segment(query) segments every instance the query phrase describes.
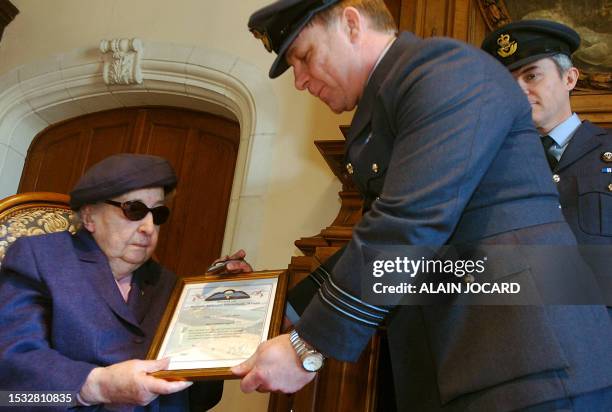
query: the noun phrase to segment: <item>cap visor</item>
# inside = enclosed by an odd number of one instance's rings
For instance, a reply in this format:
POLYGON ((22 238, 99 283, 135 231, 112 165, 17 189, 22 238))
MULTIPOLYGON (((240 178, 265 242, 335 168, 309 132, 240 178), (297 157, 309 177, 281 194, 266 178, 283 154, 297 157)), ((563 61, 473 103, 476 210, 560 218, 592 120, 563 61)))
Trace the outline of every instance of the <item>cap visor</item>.
POLYGON ((269 73, 269 77, 273 79, 279 76, 285 72, 290 66, 287 62, 285 56, 286 52, 302 30, 310 20, 310 16, 307 16, 302 23, 299 24, 290 36, 287 37, 280 47, 277 56, 270 69, 269 73))
POLYGON ((508 70, 513 71, 524 66, 528 64, 560 53, 561 52, 551 52, 549 53, 545 53, 529 56, 512 63, 507 66, 508 70))

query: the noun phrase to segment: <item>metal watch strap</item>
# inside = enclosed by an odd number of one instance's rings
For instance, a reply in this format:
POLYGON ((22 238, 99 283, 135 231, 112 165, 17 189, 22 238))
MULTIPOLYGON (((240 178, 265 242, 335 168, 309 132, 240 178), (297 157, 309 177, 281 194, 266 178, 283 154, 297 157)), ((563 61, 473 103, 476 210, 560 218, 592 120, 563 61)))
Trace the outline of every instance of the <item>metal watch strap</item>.
POLYGON ((321 363, 324 359, 324 356, 319 352, 303 340, 302 340, 296 330, 292 330, 290 334, 290 341, 297 354, 304 369, 309 370, 305 368, 303 363, 306 357, 314 355, 315 356, 321 356, 321 363))

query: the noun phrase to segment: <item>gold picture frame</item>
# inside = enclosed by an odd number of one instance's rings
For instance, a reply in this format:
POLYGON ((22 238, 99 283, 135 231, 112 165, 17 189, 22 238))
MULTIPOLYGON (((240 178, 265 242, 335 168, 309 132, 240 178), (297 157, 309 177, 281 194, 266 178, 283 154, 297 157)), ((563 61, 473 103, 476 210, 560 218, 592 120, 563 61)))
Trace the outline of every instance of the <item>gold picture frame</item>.
POLYGON ((220 380, 237 378, 230 371, 231 367, 247 359, 253 354, 260 343, 279 334, 282 322, 287 285, 287 276, 284 270, 264 271, 233 275, 209 275, 181 278, 175 287, 147 355, 147 359, 159 359, 170 356, 171 362, 167 370, 153 372, 153 376, 169 380, 204 380, 209 379, 220 380))
MULTIPOLYGON (((607 55, 602 52, 611 46, 612 31, 606 20, 609 16, 605 5, 600 1, 595 0, 581 3, 573 3, 569 0, 539 0, 535 1, 523 0, 478 0, 478 5, 489 30, 494 30, 509 23, 523 18, 552 20, 566 24, 576 30, 581 37, 581 47, 573 54, 573 61, 580 70, 580 76, 575 93, 608 94, 612 91, 612 65, 603 61, 607 55)), ((604 60, 609 63, 609 59, 604 60)))

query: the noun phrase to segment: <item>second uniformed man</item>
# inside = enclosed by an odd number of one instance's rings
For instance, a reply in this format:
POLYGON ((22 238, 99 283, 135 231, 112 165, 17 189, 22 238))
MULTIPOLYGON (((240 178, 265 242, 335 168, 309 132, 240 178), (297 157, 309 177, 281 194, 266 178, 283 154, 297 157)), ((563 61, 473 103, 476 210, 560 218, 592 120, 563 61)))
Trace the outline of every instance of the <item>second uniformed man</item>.
POLYGON ((571 109, 570 94, 577 84, 579 72, 572 62, 571 55, 580 45, 580 37, 574 30, 560 23, 542 20, 523 20, 506 25, 493 32, 483 41, 482 48, 495 57, 508 68, 526 95, 532 109, 533 121, 541 136, 556 184, 560 193, 560 199, 564 214, 579 243, 586 244, 612 244, 612 134, 588 121, 582 121, 571 109))

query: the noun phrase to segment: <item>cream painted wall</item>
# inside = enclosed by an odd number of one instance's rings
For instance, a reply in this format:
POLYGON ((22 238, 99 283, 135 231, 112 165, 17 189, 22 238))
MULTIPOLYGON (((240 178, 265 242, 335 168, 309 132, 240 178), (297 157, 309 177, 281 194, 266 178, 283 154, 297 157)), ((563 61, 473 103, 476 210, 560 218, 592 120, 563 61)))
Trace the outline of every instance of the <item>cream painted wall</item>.
MULTIPOLYGON (((101 39, 138 37, 144 41, 156 41, 191 46, 205 46, 237 56, 267 73, 273 58, 246 29, 246 22, 253 11, 266 4, 267 0, 177 0, 170 2, 162 0, 11 0, 21 12, 7 28, 0 43, 0 76, 16 67, 79 48, 97 48, 101 39)), ((294 91, 290 72, 270 82, 278 100, 278 133, 275 146, 271 148, 273 163, 260 165, 271 170, 263 217, 263 241, 256 259, 258 269, 285 268, 289 262, 291 255, 299 253, 293 245, 294 239, 315 234, 333 220, 339 207, 337 196, 340 186, 311 142, 315 139, 340 139, 338 125, 350 123, 350 114, 337 116, 309 95, 294 91)), ((239 390, 236 382, 227 382, 223 401, 214 411, 266 411, 268 396, 259 394, 243 395, 239 390)))

